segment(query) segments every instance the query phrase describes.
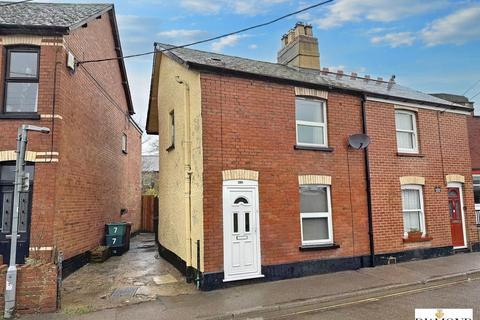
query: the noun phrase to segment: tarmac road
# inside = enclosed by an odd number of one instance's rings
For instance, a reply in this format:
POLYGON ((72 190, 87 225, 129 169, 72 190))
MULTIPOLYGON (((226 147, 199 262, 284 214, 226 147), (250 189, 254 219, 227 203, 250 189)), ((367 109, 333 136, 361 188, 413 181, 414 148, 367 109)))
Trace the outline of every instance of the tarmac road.
POLYGON ((415 319, 415 308, 436 308, 440 309, 455 308, 473 308, 474 319, 480 320, 480 280, 472 280, 474 281, 461 282, 438 288, 425 291, 413 292, 407 292, 403 294, 377 296, 376 299, 354 302, 328 310, 319 310, 315 311, 313 307, 308 310, 303 310, 286 312, 282 315, 278 314, 264 317, 252 318, 255 319, 284 319, 307 320, 319 319, 323 320, 356 319, 354 320, 391 319, 415 319))

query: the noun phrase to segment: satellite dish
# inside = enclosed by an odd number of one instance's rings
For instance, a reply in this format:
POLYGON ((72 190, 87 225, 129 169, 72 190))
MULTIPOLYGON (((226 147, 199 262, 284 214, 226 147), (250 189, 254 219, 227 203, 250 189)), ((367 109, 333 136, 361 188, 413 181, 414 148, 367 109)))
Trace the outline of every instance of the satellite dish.
POLYGON ((360 150, 360 149, 364 149, 369 145, 371 141, 368 135, 364 134, 355 134, 350 136, 349 136, 348 140, 349 146, 350 146, 355 149, 360 150))

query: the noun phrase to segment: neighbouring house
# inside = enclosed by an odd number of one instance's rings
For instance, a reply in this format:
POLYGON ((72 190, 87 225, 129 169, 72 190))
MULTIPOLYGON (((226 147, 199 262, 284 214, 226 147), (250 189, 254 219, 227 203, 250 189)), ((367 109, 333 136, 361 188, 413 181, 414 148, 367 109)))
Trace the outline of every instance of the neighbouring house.
POLYGON ((142 195, 153 195, 158 196, 159 169, 159 155, 142 155, 142 195))
POLYGON ((141 200, 141 130, 131 117, 134 113, 125 66, 122 59, 90 64, 76 64, 80 61, 123 56, 113 4, 22 3, 9 5, 0 7, 0 130, 0 207, 1 217, 0 249, 4 262, 8 262, 10 249, 8 237, 10 231, 17 128, 24 124, 31 124, 50 128, 51 134, 29 133, 26 170, 30 173, 30 191, 23 194, 19 228, 21 225, 17 259, 17 263, 23 264, 26 258, 50 261, 57 251, 63 253, 63 276, 87 262, 88 251, 104 243, 104 224, 114 221, 128 221, 132 223, 132 232, 140 228, 141 200))
MULTIPOLYGON (((476 116, 473 112, 468 119, 468 126, 470 150, 472 165, 473 184, 476 219, 476 223, 480 232, 480 146, 478 142, 480 138, 480 116, 476 116)), ((464 96, 444 93, 431 94, 433 95, 449 101, 474 108, 474 103, 464 96)))
POLYGON ((156 43, 146 133, 159 135, 159 253, 187 274, 187 280, 197 281, 203 290, 218 288, 235 281, 256 279, 273 280, 451 254, 461 250, 480 250, 475 220, 467 120, 472 108, 410 89, 389 80, 321 69, 318 42, 312 33, 312 27, 299 23, 283 37, 277 64, 156 43), (359 133, 364 148, 369 138, 371 142, 366 150, 352 142, 359 150, 349 146, 349 137, 359 133))

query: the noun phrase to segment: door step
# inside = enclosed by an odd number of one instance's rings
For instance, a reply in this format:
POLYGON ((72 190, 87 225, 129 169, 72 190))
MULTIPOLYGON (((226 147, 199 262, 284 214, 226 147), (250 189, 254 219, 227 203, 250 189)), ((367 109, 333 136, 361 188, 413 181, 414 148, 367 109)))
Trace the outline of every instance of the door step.
POLYGON ((470 251, 470 249, 468 248, 461 248, 457 249, 454 249, 454 254, 463 253, 469 253, 470 251))

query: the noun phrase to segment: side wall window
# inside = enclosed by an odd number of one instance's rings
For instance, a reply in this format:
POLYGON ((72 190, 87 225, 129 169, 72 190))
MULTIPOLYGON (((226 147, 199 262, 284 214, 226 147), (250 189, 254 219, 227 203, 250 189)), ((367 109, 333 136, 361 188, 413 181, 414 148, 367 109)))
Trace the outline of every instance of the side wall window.
POLYGON ((38 90, 39 80, 39 48, 9 48, 6 52, 5 95, 3 113, 31 113, 37 111, 38 90))
POLYGON ((122 135, 122 152, 126 154, 128 151, 128 140, 127 140, 128 138, 126 134, 124 132, 122 135))
POLYGON ((423 196, 423 187, 420 185, 403 185, 402 188, 402 206, 403 210, 404 232, 405 237, 407 237, 409 232, 416 231, 420 231, 424 235, 426 234, 425 223, 424 209, 423 196))
POLYGON ((169 149, 174 148, 175 146, 175 117, 174 110, 172 110, 169 114, 169 139, 170 144, 168 148, 169 149))
POLYGON ((323 244, 328 244, 333 243, 333 235, 332 218, 331 203, 330 186, 326 185, 300 185, 300 207, 302 244, 306 245, 323 244))
POLYGON ((480 225, 480 175, 473 175, 473 181, 474 195, 475 205, 476 217, 476 221, 477 225, 480 225))
POLYGON ((327 147, 328 145, 326 104, 325 101, 316 99, 296 98, 296 126, 297 144, 300 145, 310 146, 327 147))
POLYGON ((397 143, 397 148, 398 152, 405 153, 418 153, 418 139, 417 128, 416 113, 414 112, 403 110, 395 110, 396 133, 397 143))

